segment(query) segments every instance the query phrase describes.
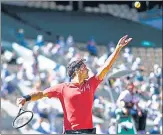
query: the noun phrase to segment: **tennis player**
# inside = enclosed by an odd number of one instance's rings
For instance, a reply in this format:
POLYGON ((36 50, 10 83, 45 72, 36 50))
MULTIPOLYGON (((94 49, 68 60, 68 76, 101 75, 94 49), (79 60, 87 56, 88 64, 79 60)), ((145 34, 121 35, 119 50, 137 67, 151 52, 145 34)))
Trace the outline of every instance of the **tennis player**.
POLYGON ((63 133, 66 134, 80 134, 84 133, 89 134, 96 134, 96 130, 93 126, 92 115, 92 110, 94 95, 95 91, 97 87, 102 81, 117 58, 119 54, 121 49, 129 43, 132 39, 133 38, 128 38, 128 34, 120 39, 114 51, 105 62, 103 66, 102 66, 97 74, 89 78, 88 73, 88 69, 84 62, 84 59, 79 59, 68 64, 67 70, 71 81, 68 83, 62 83, 46 89, 44 91, 40 91, 34 92, 30 94, 17 99, 17 105, 23 105, 28 101, 35 101, 40 99, 44 97, 46 97, 50 98, 55 97, 59 98, 60 102, 61 102, 64 113, 64 124, 63 133))

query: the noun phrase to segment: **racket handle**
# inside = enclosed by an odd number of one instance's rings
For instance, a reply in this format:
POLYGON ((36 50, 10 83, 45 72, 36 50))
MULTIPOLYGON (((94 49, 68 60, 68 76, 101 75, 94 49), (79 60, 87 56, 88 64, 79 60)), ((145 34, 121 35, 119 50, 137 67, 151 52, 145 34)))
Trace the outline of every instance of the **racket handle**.
POLYGON ((19 106, 19 110, 20 109, 24 106, 20 104, 19 104, 18 108, 19 106))

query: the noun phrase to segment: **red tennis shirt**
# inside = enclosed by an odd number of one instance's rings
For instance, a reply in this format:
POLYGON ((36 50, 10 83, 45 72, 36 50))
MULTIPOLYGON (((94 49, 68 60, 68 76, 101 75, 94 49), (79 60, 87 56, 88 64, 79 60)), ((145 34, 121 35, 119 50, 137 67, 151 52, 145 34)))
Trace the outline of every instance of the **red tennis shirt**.
POLYGON ((45 90, 44 93, 48 93, 48 97, 50 98, 54 97, 58 97, 62 105, 62 106, 64 113, 64 130, 71 130, 84 129, 88 129, 93 128, 92 113, 92 109, 94 97, 94 93, 98 85, 100 84, 101 80, 96 79, 96 77, 94 76, 86 80, 82 86, 76 85, 78 84, 68 83, 64 83, 58 84, 45 90))

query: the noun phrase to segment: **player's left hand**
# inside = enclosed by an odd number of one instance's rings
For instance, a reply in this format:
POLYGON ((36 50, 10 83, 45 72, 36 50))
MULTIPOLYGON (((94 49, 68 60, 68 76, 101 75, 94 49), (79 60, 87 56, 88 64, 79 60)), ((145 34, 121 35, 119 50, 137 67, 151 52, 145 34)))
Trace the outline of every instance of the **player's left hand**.
POLYGON ((132 39, 133 38, 128 38, 127 39, 128 35, 126 35, 122 37, 119 41, 117 46, 121 48, 127 45, 128 43, 129 45, 129 43, 132 39))

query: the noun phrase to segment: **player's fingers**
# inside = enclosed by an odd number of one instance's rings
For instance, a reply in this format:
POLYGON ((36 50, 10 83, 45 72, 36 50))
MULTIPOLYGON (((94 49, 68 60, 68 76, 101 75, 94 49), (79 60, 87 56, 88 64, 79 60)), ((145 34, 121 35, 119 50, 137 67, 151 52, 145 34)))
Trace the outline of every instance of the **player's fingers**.
POLYGON ((124 42, 128 36, 129 35, 126 35, 121 38, 121 42, 124 42))
POLYGON ((131 38, 128 39, 124 41, 124 45, 126 45, 133 39, 131 38))
POLYGON ((125 43, 125 39, 126 39, 128 35, 123 36, 119 41, 118 44, 124 44, 125 43))
POLYGON ((20 104, 18 106, 19 108, 23 108, 21 107, 24 105, 20 104))
POLYGON ((24 100, 22 98, 18 98, 17 101, 17 106, 22 105, 24 104, 24 100))
POLYGON ((133 38, 130 38, 126 41, 129 43, 132 39, 133 38))
POLYGON ((21 101, 20 97, 19 99, 17 99, 16 104, 18 107, 21 101))
POLYGON ((19 102, 20 102, 17 98, 16 105, 19 106, 19 102))

